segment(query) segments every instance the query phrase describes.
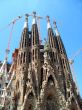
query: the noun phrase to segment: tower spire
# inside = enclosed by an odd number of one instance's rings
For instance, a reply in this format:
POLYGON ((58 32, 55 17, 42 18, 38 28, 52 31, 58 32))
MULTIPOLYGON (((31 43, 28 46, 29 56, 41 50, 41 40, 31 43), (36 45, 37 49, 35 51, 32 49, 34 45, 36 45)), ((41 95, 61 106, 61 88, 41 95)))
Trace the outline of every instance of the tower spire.
POLYGON ((50 20, 49 16, 46 16, 47 22, 47 29, 51 28, 50 20))
POLYGON ((36 12, 33 12, 33 18, 32 25, 35 24, 36 24, 36 12))
POLYGON ((27 48, 29 39, 28 28, 28 16, 30 15, 26 14, 25 15, 25 20, 23 30, 21 37, 20 43, 20 47, 21 49, 26 48, 27 48))
POLYGON ((54 24, 55 32, 56 36, 60 36, 60 35, 57 28, 56 21, 54 21, 53 24, 54 24))
POLYGON ((26 14, 25 15, 25 19, 24 28, 27 28, 28 26, 28 16, 30 15, 26 14))

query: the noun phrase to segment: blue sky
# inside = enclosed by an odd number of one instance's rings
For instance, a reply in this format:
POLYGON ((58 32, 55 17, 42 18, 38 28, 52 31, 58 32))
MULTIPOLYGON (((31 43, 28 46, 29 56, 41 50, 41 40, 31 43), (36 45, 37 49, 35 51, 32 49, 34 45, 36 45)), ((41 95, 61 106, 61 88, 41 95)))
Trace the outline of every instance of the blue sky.
MULTIPOLYGON (((5 49, 7 48, 10 31, 11 27, 3 29, 2 31, 3 26, 4 27, 9 23, 15 18, 20 15, 22 15, 26 13, 31 13, 34 11, 36 11, 38 15, 43 16, 49 15, 51 20, 52 28, 53 26, 53 20, 55 19, 57 23, 58 29, 60 33, 64 44, 67 52, 68 58, 72 58, 70 57, 80 48, 82 48, 82 12, 82 0, 0 0, 0 60, 4 60, 5 54, 5 49)), ((13 52, 15 48, 18 48, 21 35, 21 33, 23 28, 24 20, 24 16, 22 19, 15 24, 12 36, 11 44, 10 45, 10 50, 9 59, 10 63, 12 61, 11 57, 13 52)), ((82 97, 82 52, 75 58, 74 63, 74 70, 76 74, 77 81, 80 89, 80 93, 82 97)), ((46 22, 45 20, 41 20, 41 33, 42 39, 47 36, 46 26, 46 22)), ((28 21, 31 22, 31 21, 32 20, 28 21)))

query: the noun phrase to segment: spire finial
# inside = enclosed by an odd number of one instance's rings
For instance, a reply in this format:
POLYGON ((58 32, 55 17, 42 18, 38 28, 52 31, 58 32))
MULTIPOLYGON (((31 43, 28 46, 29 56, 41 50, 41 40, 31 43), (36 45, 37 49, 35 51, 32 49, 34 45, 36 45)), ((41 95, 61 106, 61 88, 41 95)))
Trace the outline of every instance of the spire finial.
POLYGON ((24 28, 27 28, 28 26, 28 16, 30 15, 26 14, 25 15, 25 19, 24 28))
POLYGON ((58 28, 57 27, 55 19, 53 22, 54 26, 54 28, 58 28))
POLYGON ((56 21, 54 19, 53 25, 54 23, 55 32, 56 36, 60 36, 60 35, 57 28, 56 21))
POLYGON ((32 25, 35 24, 36 24, 36 12, 33 12, 33 18, 32 25))
POLYGON ((36 16, 36 12, 34 10, 33 15, 35 18, 36 16))
POLYGON ((48 16, 46 16, 47 21, 50 22, 50 17, 48 16))
POLYGON ((47 29, 51 28, 50 19, 50 17, 48 16, 46 16, 47 22, 47 29))
POLYGON ((25 13, 25 18, 27 22, 28 20, 28 16, 30 15, 26 14, 25 13))

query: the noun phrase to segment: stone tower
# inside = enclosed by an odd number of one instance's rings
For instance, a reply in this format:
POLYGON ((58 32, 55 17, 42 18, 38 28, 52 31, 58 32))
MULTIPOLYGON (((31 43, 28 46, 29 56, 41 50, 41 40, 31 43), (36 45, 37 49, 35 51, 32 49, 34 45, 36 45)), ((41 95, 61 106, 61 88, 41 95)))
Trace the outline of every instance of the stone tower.
POLYGON ((81 110, 80 105, 78 100, 79 98, 79 94, 77 93, 77 89, 72 77, 72 75, 70 69, 69 63, 64 46, 57 28, 56 22, 54 20, 54 30, 51 26, 49 16, 46 17, 47 21, 47 28, 48 34, 47 41, 46 39, 44 45, 40 44, 39 37, 38 27, 36 17, 37 17, 35 11, 33 14, 33 18, 31 31, 29 30, 28 23, 28 19, 29 15, 27 13, 26 17, 26 21, 25 21, 23 30, 22 34, 19 48, 16 55, 13 59, 15 63, 14 62, 15 70, 14 68, 15 74, 15 78, 13 79, 12 86, 13 89, 12 94, 12 104, 13 110, 81 110))

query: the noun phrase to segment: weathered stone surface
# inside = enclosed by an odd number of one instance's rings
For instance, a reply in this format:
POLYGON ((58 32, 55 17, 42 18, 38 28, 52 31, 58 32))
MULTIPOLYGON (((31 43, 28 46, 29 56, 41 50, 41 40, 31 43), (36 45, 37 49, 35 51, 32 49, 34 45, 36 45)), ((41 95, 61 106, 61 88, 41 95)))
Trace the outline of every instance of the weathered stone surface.
MULTIPOLYGON (((12 110, 81 110, 79 103, 77 99, 78 95, 74 86, 73 85, 74 82, 73 81, 72 77, 68 60, 65 49, 60 36, 59 34, 55 35, 52 28, 48 28, 48 41, 46 41, 44 45, 41 45, 39 42, 39 37, 37 25, 36 23, 32 25, 31 36, 29 33, 28 27, 26 28, 27 27, 24 28, 20 44, 19 53, 18 53, 15 71, 16 71, 16 79, 13 81, 12 86, 14 86, 16 88, 13 93, 14 95, 15 102, 14 105, 15 109, 12 110), (43 49, 43 51, 40 51, 40 49, 43 49)), ((56 28, 56 32, 57 34, 57 30, 56 28)))

